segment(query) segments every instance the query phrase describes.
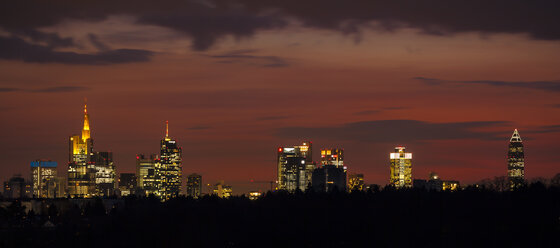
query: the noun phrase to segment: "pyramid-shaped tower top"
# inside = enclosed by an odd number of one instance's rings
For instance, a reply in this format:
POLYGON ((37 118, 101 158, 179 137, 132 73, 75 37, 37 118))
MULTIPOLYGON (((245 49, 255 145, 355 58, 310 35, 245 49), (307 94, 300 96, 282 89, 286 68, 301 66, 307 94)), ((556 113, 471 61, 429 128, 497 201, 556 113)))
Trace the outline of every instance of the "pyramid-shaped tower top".
POLYGON ((519 133, 517 129, 515 129, 512 136, 510 140, 510 142, 522 142, 522 140, 519 133))

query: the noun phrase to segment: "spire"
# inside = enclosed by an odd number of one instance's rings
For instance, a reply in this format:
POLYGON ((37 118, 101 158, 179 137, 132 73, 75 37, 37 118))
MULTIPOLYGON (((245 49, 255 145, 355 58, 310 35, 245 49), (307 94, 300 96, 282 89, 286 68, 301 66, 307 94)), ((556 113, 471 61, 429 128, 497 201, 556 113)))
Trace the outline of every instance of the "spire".
POLYGON ((168 120, 166 120, 166 131, 165 138, 168 139, 169 139, 169 135, 167 134, 169 134, 168 129, 168 120))
POLYGON ((515 129, 512 136, 510 140, 510 142, 522 142, 522 140, 519 133, 517 129, 515 129))
POLYGON ((82 140, 85 141, 88 139, 90 139, 90 129, 89 120, 89 116, 87 112, 87 98, 85 98, 84 101, 85 101, 84 106, 84 124, 82 132, 82 140))

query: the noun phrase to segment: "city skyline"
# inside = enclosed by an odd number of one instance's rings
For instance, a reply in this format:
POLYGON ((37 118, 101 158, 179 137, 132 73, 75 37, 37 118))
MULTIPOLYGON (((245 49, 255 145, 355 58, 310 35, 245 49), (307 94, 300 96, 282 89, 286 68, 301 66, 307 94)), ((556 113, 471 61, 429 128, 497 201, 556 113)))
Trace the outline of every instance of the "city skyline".
POLYGON ((181 144, 187 160, 182 174, 199 173, 210 183, 222 180, 235 188, 248 187, 249 181, 275 181, 276 148, 298 144, 304 140, 314 141, 314 157, 318 159, 320 148, 343 147, 350 173, 362 173, 367 183, 386 184, 388 171, 386 155, 397 146, 405 146, 415 154, 414 175, 426 175, 435 170, 442 177, 472 183, 487 177, 504 176, 507 140, 517 127, 526 143, 526 178, 546 177, 557 172, 560 155, 554 151, 560 136, 560 61, 559 4, 555 1, 487 1, 451 2, 442 0, 423 2, 404 0, 390 1, 267 1, 233 0, 160 1, 156 4, 143 1, 105 2, 31 1, 26 4, 9 1, 0 13, 0 180, 6 181, 14 173, 27 174, 29 161, 44 158, 59 162, 60 169, 67 159, 66 137, 81 125, 79 104, 87 97, 96 150, 113 152, 113 162, 119 172, 135 172, 136 154, 150 154, 157 150, 163 131, 162 122, 169 120, 174 136, 181 144))
MULTIPOLYGON (((276 189, 294 192, 296 188, 305 191, 311 184, 311 172, 323 173, 323 178, 330 173, 319 172, 326 164, 340 169, 345 182, 340 182, 341 189, 347 187, 347 166, 344 166, 344 148, 322 148, 318 160, 313 160, 313 141, 303 141, 301 145, 290 147, 279 147, 276 172, 276 189), (286 165, 293 169, 285 169, 286 165)), ((70 136, 70 161, 68 165, 68 172, 75 170, 76 153, 79 155, 89 150, 87 157, 78 157, 79 161, 86 159, 92 161, 85 163, 94 168, 92 172, 92 182, 87 184, 91 191, 96 193, 79 194, 78 197, 107 196, 114 194, 113 189, 117 189, 115 167, 112 163, 112 152, 96 152, 93 148, 93 138, 91 134, 90 119, 86 103, 84 103, 83 126, 80 136, 74 135, 70 136), (110 165, 109 170, 102 169, 110 165), (108 183, 113 186, 107 186, 103 183, 108 183)), ((155 187, 153 193, 165 200, 180 194, 188 195, 189 187, 185 182, 189 180, 182 175, 182 148, 178 145, 176 140, 169 137, 169 121, 165 120, 165 134, 161 142, 161 155, 152 154, 145 162, 150 161, 153 175, 146 180, 153 180, 155 187), (176 186, 164 186, 170 183, 176 186)), ((390 168, 389 179, 387 183, 369 183, 380 185, 391 185, 398 188, 403 187, 412 187, 412 180, 423 178, 412 174, 410 161, 413 153, 405 153, 405 147, 399 146, 394 148, 396 153, 389 153, 390 168), (406 163, 398 160, 406 159, 406 163), (407 169, 402 165, 407 164, 407 169)), ((516 128, 512 134, 507 152, 507 173, 512 188, 520 187, 526 179, 524 175, 523 150, 519 150, 522 155, 511 155, 518 150, 512 150, 512 146, 523 148, 522 141, 519 133, 516 128), (516 182, 511 182, 511 159, 521 157, 521 173, 516 182)), ((136 154, 136 166, 133 174, 140 184, 133 183, 136 190, 148 190, 141 185, 142 177, 146 172, 140 172, 141 159, 145 159, 144 154, 136 154)), ((34 167, 35 162, 31 162, 32 177, 36 177, 34 167)), ((74 185, 69 174, 67 174, 69 188, 74 185)), ((250 192, 255 192, 256 184, 248 188, 250 192)), ((120 171, 118 175, 130 173, 126 171, 120 171)), ((149 195, 151 191, 149 190, 141 194, 149 195)), ((225 180, 218 180, 218 184, 223 184, 225 180)), ((432 169, 430 173, 430 178, 435 174, 432 169)), ((203 183, 199 180, 198 185, 202 188, 203 183)), ((257 188, 262 191, 267 191, 260 186, 257 188)), ((75 197, 73 192, 69 191, 70 196, 75 197)), ((127 192, 127 194, 139 194, 136 192, 127 192)), ((247 188, 243 188, 243 193, 247 193, 247 188)), ((360 171, 353 171, 354 175, 360 171)), ((205 193, 212 194, 211 190, 205 193)), ((196 176, 196 171, 191 173, 196 176)), ((254 178, 249 180, 254 183, 254 178)), ((481 178, 478 182, 487 178, 481 178)), ((208 186, 212 184, 207 181, 208 186)), ((55 171, 58 166, 54 166, 55 171)), ((319 188, 324 187, 324 183, 319 188)))

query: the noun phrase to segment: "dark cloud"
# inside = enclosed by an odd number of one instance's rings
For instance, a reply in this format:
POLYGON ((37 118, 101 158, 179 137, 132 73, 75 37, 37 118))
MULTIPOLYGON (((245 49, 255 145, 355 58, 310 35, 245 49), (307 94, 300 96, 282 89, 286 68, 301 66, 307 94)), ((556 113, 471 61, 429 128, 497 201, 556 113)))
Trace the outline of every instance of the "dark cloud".
POLYGON ((367 110, 356 112, 355 111, 354 115, 367 115, 376 114, 385 111, 397 110, 408 109, 407 107, 397 106, 393 107, 385 107, 378 109, 371 110, 367 110))
POLYGON ((187 130, 206 130, 211 128, 210 126, 198 125, 200 126, 195 126, 187 128, 187 130))
POLYGON ((285 119, 289 118, 289 116, 285 116, 279 115, 277 116, 267 116, 257 117, 256 120, 263 121, 274 120, 278 120, 285 119))
POLYGON ((528 34, 535 39, 554 40, 560 39, 560 16, 558 12, 560 8, 560 2, 547 0, 526 1, 522 0, 482 0, 460 1, 436 0, 425 1, 407 0, 395 0, 391 1, 379 0, 358 0, 350 1, 328 0, 310 0, 306 1, 290 0, 272 0, 268 1, 252 0, 244 0, 247 5, 260 10, 269 9, 276 9, 285 15, 298 18, 305 26, 336 30, 346 33, 356 33, 362 28, 372 27, 371 23, 376 23, 373 27, 387 31, 392 31, 399 28, 415 28, 428 35, 447 35, 465 32, 528 34))
POLYGON ((363 111, 355 112, 354 115, 367 115, 376 114, 381 112, 381 110, 367 110, 363 111))
POLYGON ((535 129, 529 130, 528 129, 527 133, 553 133, 560 132, 560 125, 548 125, 546 126, 542 126, 535 129))
POLYGON ((59 93, 76 92, 89 90, 90 88, 86 87, 74 86, 59 86, 57 87, 51 87, 36 89, 31 89, 11 88, 0 88, 0 92, 25 92, 44 93, 59 93))
POLYGON ((104 51, 93 54, 84 54, 72 52, 65 52, 57 51, 50 47, 28 43, 21 38, 13 37, 0 37, 0 59, 21 60, 25 62, 46 63, 80 64, 95 65, 117 64, 121 63, 142 62, 149 61, 153 54, 153 52, 145 50, 127 49, 121 49, 104 51))
POLYGON ((16 88, 0 88, 0 92, 11 92, 20 91, 20 89, 16 88))
POLYGON ((277 136, 292 138, 298 138, 305 137, 315 139, 324 138, 332 140, 349 141, 356 141, 373 143, 382 142, 391 142, 395 143, 436 140, 469 139, 491 140, 503 138, 507 134, 500 132, 492 132, 474 131, 483 128, 509 125, 511 123, 504 121, 455 122, 449 123, 432 123, 415 120, 379 120, 377 121, 369 121, 349 123, 340 126, 328 127, 288 127, 277 129, 277 136))
POLYGON ((266 56, 252 55, 251 53, 258 52, 255 50, 237 50, 233 51, 218 55, 209 55, 209 57, 219 59, 221 63, 241 63, 255 66, 268 67, 285 67, 289 65, 286 59, 276 56, 266 56))
POLYGON ((76 45, 73 39, 69 37, 63 38, 59 36, 59 35, 55 33, 51 33, 43 32, 32 29, 16 29, 10 32, 13 34, 22 37, 26 37, 30 39, 35 42, 41 43, 45 43, 47 47, 53 48, 64 47, 72 47, 76 45))
POLYGON ((74 92, 85 91, 90 89, 88 87, 70 86, 60 86, 58 87, 51 87, 35 90, 31 90, 31 92, 46 93, 57 93, 74 92))
POLYGON ((88 33, 88 38, 92 44, 93 45, 100 51, 107 51, 111 50, 110 47, 103 43, 104 42, 99 41, 98 37, 95 35, 90 33, 89 35, 88 33))
MULTIPOLYGON (((351 35, 358 41, 362 29, 371 29, 388 32, 404 28, 414 28, 427 35, 450 35, 467 32, 492 33, 527 34, 534 39, 553 40, 560 40, 560 2, 551 0, 482 0, 460 1, 438 0, 423 1, 411 0, 357 0, 351 1, 329 0, 268 0, 207 0, 185 1, 163 0, 155 4, 151 1, 141 0, 103 1, 70 1, 58 0, 48 1, 33 0, 24 2, 18 1, 7 1, 0 10, 0 26, 13 33, 17 33, 55 25, 63 21, 72 20, 99 21, 111 15, 127 15, 135 17, 139 23, 171 28, 192 38, 192 50, 207 50, 218 41, 228 35, 237 39, 253 36, 257 31, 288 27, 289 20, 295 20, 307 27, 332 30, 351 35)), ((62 39, 57 41, 71 42, 62 39)))
POLYGON ((554 104, 550 105, 551 107, 556 108, 560 108, 560 104, 554 104))
POLYGON ((560 91, 560 81, 540 81, 522 82, 500 81, 485 80, 467 81, 456 81, 436 79, 420 77, 416 77, 412 79, 423 81, 422 82, 432 85, 451 83, 458 84, 482 84, 500 87, 513 87, 534 89, 538 90, 551 91, 557 92, 560 91))

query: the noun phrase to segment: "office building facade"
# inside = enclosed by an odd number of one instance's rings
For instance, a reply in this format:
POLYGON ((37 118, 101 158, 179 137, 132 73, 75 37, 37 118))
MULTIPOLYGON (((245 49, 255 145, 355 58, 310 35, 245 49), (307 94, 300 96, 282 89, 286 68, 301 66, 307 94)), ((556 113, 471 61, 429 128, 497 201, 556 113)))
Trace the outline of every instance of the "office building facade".
POLYGON ((200 197, 202 193, 202 176, 195 173, 188 175, 186 185, 186 195, 191 197, 196 198, 200 197))
POLYGON ((155 163, 157 196, 164 201, 179 195, 181 187, 182 165, 182 148, 178 146, 177 141, 169 137, 169 133, 168 122, 166 122, 166 133, 164 139, 161 140, 160 158, 155 163))
POLYGON ((306 141, 301 145, 290 147, 279 147, 277 151, 277 166, 278 190, 285 190, 290 192, 294 192, 298 189, 304 191, 310 186, 312 179, 312 174, 315 167, 312 157, 312 142, 306 141))
POLYGON ((508 168, 508 178, 510 189, 514 189, 524 185, 525 184, 524 171, 524 149, 521 137, 517 129, 515 129, 509 143, 507 156, 508 168))
MULTIPOLYGON (((33 198, 54 198, 54 194, 49 194, 49 187, 57 186, 52 181, 56 180, 57 174, 57 162, 45 160, 38 160, 30 162, 31 172, 32 186, 33 198)), ((51 192, 55 189, 50 189, 51 192)))
POLYGON ((400 146, 395 148, 395 152, 390 154, 390 185, 391 185, 397 188, 412 187, 412 153, 405 153, 405 147, 400 147, 400 146))

